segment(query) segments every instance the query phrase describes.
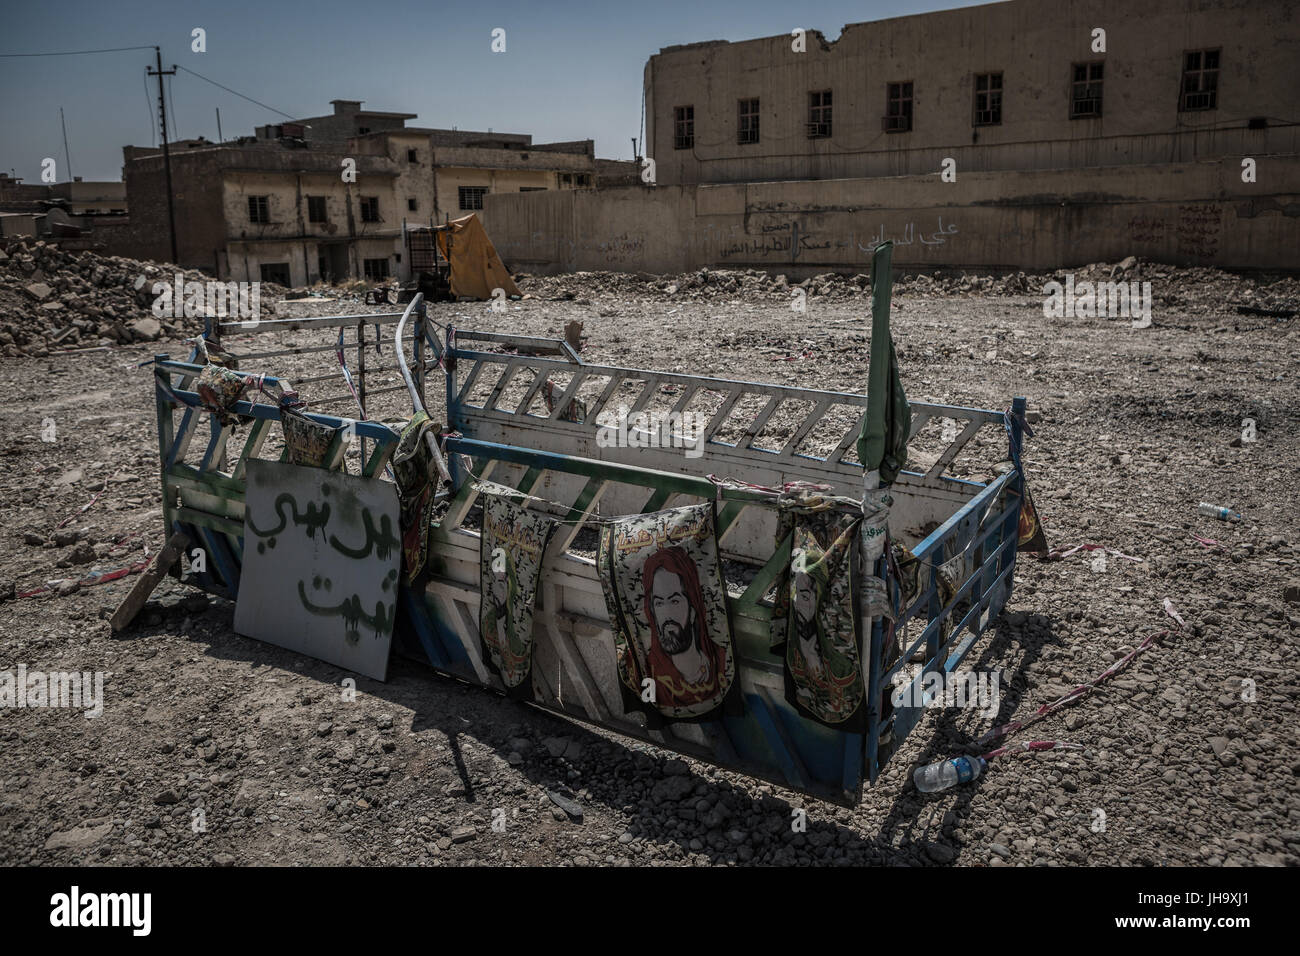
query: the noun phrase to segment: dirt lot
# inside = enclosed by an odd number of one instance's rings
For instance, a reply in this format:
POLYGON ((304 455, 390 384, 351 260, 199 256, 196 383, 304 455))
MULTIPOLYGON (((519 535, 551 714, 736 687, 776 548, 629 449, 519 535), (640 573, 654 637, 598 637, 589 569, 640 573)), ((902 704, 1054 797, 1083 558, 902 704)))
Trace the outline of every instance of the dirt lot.
MULTIPOLYGON (((1155 277, 1154 327, 1135 331, 1127 320, 1044 317, 1040 294, 943 293, 918 282, 899 286, 893 326, 910 399, 1000 409, 1019 393, 1043 416, 1026 448, 1029 479, 1053 545, 1104 544, 1142 562, 1079 553, 1056 563, 1021 559, 1009 611, 969 660, 975 669, 1004 668, 1001 720, 1022 716, 1097 673, 1167 621, 1160 604, 1168 596, 1188 623, 1099 692, 1039 724, 1030 736, 1080 742, 1087 750, 1004 757, 975 784, 927 797, 910 785, 912 767, 953 752, 991 725, 973 712, 932 711, 855 810, 845 810, 542 714, 398 660, 386 685, 359 678, 355 703, 341 699, 342 670, 235 635, 232 606, 166 580, 134 628, 114 638, 105 620, 135 579, 18 597, 51 581, 134 564, 162 543, 151 372, 134 364, 182 345, 141 344, 76 355, 1 358, 0 471, 8 503, 0 537, 0 669, 106 671, 103 716, 90 720, 69 709, 0 709, 0 864, 296 864, 300 863, 650 865, 711 864, 1295 864, 1300 858, 1297 641, 1300 630, 1300 580, 1298 319, 1237 314, 1235 304, 1278 304, 1279 291, 1228 278, 1191 285, 1167 269, 1155 277), (545 794, 563 783, 580 796, 583 820, 568 819, 545 794), (1197 515, 1200 500, 1228 506, 1245 516, 1237 525, 1197 515), (790 809, 807 809, 808 832, 791 833, 790 809), (1241 441, 1243 419, 1255 421, 1255 441, 1241 441), (490 826, 496 809, 504 810, 504 833, 490 826)), ((569 319, 584 320, 589 361, 852 391, 866 388, 868 299, 856 290, 811 295, 807 315, 792 314, 785 291, 710 293, 598 276, 523 281, 531 297, 496 315, 477 303, 434 306, 437 321, 558 336, 569 319)), ((285 306, 298 312, 358 310, 353 302, 285 306)), ((1296 307, 1293 281, 1280 297, 1296 307)))

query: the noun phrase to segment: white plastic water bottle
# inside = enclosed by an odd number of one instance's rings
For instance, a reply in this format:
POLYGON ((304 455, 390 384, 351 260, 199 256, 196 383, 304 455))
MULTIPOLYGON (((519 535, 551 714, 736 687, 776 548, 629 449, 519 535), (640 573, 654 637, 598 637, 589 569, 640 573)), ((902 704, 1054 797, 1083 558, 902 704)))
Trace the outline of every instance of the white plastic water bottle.
POLYGON ((955 785, 974 781, 986 767, 987 763, 983 757, 973 757, 961 756, 918 768, 914 773, 914 782, 919 791, 925 793, 936 792, 947 789, 955 785))
POLYGON ((1217 506, 1213 504, 1205 502, 1201 502, 1198 506, 1198 512, 1204 515, 1216 518, 1225 521, 1240 521, 1243 517, 1241 515, 1232 511, 1226 507, 1217 506))

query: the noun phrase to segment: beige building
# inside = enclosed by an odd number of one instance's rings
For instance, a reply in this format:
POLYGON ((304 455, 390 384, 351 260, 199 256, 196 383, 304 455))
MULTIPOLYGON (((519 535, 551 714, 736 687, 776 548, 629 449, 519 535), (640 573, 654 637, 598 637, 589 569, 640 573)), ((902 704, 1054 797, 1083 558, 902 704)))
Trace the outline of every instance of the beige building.
POLYGON ((655 161, 657 182, 665 185, 937 174, 949 158, 959 173, 1168 163, 1297 152, 1300 144, 1295 106, 1300 89, 1300 12, 1293 0, 1149 0, 1138 5, 1114 0, 1013 0, 1006 2, 848 25, 833 43, 816 31, 737 42, 713 41, 665 48, 649 59, 644 72, 648 153, 655 161))
POLYGON ((1007 2, 850 25, 831 43, 814 30, 741 42, 713 41, 670 47, 650 57, 644 71, 648 150, 656 185, 537 196, 495 196, 488 201, 495 247, 506 261, 535 272, 599 269, 671 273, 709 266, 756 268, 801 278, 823 272, 864 272, 881 242, 892 240, 894 264, 903 269, 1051 270, 1136 256, 1164 262, 1243 269, 1300 271, 1300 14, 1294 0, 1013 0, 1007 2))
MULTIPOLYGON (((490 194, 594 188, 595 168, 593 141, 533 145, 530 135, 406 127, 415 114, 362 111, 360 101, 334 100, 335 114, 258 128, 256 136, 219 144, 194 141, 170 152, 180 264, 206 269, 225 279, 270 281, 293 286, 355 278, 374 280, 410 277, 409 229, 475 212, 484 217, 484 198, 490 194)), ((110 251, 147 258, 170 259, 164 170, 161 150, 125 147, 124 179, 132 205, 131 224, 116 233, 110 251)))
MULTIPOLYGON (((49 184, 26 184, 20 179, 0 173, 0 211, 6 218, 0 225, 0 235, 7 236, 23 235, 64 241, 85 238, 92 241, 99 226, 121 223, 127 213, 125 187, 123 182, 87 182, 78 177, 68 182, 49 184)), ((90 241, 83 247, 92 248, 96 243, 90 241)))
POLYGON ((84 182, 79 177, 69 182, 53 184, 50 188, 50 198, 58 202, 70 216, 126 215, 127 211, 125 184, 121 182, 84 182))
POLYGON ((404 217, 410 225, 428 225, 473 212, 484 218, 484 197, 493 194, 591 188, 595 186, 595 162, 592 141, 534 145, 529 135, 416 128, 395 131, 371 133, 354 138, 349 145, 358 155, 385 157, 399 169, 394 187, 399 206, 404 206, 404 217))

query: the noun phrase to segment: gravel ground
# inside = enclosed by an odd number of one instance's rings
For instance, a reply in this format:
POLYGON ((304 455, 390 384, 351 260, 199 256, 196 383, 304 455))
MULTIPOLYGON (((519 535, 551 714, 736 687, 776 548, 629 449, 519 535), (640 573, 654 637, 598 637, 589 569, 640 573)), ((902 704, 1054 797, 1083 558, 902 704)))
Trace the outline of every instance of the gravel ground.
MULTIPOLYGON (((1092 696, 1039 724, 1031 736, 1069 740, 1087 748, 999 759, 975 784, 926 797, 910 785, 911 768, 957 751, 993 723, 973 711, 931 711, 854 811, 840 808, 557 718, 397 660, 385 685, 358 677, 355 701, 343 699, 344 671, 235 635, 232 605, 164 580, 134 628, 114 638, 106 620, 134 579, 88 587, 62 586, 16 598, 50 581, 133 564, 162 543, 150 372, 132 366, 170 347, 154 342, 77 355, 1 358, 0 473, 8 502, 0 538, 0 669, 107 671, 102 718, 63 709, 0 709, 0 863, 10 864, 644 864, 1293 865, 1300 859, 1295 651, 1300 624, 1300 507, 1296 505, 1298 320, 1237 314, 1233 302, 1279 303, 1263 284, 1243 300, 1203 282, 1191 298, 1173 269, 1157 280, 1154 327, 1135 331, 1126 320, 1043 318, 1041 296, 944 291, 926 283, 899 285, 893 328, 910 399, 999 408, 1021 393, 1042 416, 1026 449, 1029 479, 1053 545, 1097 543, 1143 559, 1139 563, 1081 553, 1054 563, 1022 557, 1009 610, 968 659, 975 669, 1004 668, 1001 722, 1031 710, 1093 676, 1166 623, 1160 605, 1167 596, 1188 623, 1092 696), (1233 525, 1197 514, 1200 500, 1231 507, 1245 517, 1233 525), (546 792, 568 787, 583 809, 580 821, 554 806, 546 792), (792 809, 806 810, 807 832, 792 831, 792 809), (1244 418, 1255 420, 1255 441, 1241 441, 1244 418)), ((559 337, 567 321, 582 320, 591 362, 856 391, 866 387, 868 301, 861 292, 811 293, 807 315, 792 314, 783 294, 710 293, 587 275, 523 281, 528 297, 499 315, 476 303, 433 306, 437 321, 559 337)), ((282 314, 359 310, 352 301, 281 305, 282 314)), ((401 415, 400 395, 378 413, 401 415)))

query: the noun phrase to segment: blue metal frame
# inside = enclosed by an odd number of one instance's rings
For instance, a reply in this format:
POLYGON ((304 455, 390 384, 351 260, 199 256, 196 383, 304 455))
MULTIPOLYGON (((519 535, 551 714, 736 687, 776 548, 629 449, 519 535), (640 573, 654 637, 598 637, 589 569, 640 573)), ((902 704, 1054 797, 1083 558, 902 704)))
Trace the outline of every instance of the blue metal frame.
MULTIPOLYGON (((921 719, 920 707, 899 707, 886 714, 883 697, 913 652, 925 647, 925 659, 912 687, 934 671, 949 672, 959 666, 1011 595, 1023 483, 1020 460, 1025 402, 1018 397, 1004 419, 1014 468, 986 485, 949 479, 976 492, 913 550, 925 571, 919 591, 900 613, 895 627, 900 633, 910 622, 925 622, 896 661, 886 665, 886 621, 873 618, 866 641, 869 655, 869 721, 866 735, 835 732, 803 719, 766 691, 745 693, 746 714, 702 725, 713 749, 689 754, 846 805, 858 801, 863 781, 874 782, 899 744, 921 719), (973 555, 969 573, 945 606, 939 593, 938 566, 963 554, 973 555)), ((232 599, 237 596, 243 543, 233 513, 206 513, 189 502, 178 508, 174 495, 193 489, 229 502, 243 499, 242 460, 230 474, 219 471, 224 432, 215 422, 196 464, 186 463, 190 436, 203 425, 199 396, 188 387, 203 366, 170 360, 164 355, 156 358, 159 447, 166 527, 185 531, 209 553, 208 570, 193 577, 197 586, 232 599), (183 408, 178 429, 173 423, 172 408, 183 408)), ((700 476, 572 457, 565 454, 475 438, 473 406, 461 406, 456 383, 457 360, 476 361, 489 354, 456 347, 455 329, 448 329, 445 349, 420 313, 417 355, 427 347, 446 365, 446 398, 450 425, 463 433, 445 441, 454 497, 469 479, 460 458, 513 463, 527 469, 521 491, 543 471, 583 475, 617 475, 616 480, 652 491, 647 507, 667 501, 665 490, 700 496, 719 495, 719 528, 734 520, 740 508, 771 502, 759 493, 729 488, 720 492, 700 476)), ((399 646, 437 669, 479 683, 452 622, 442 620, 423 594, 402 587, 399 646)), ((377 443, 366 473, 375 474, 381 453, 396 444, 397 436, 386 424, 359 420, 355 434, 377 443)), ((276 405, 239 401, 230 411, 262 423, 280 419, 276 405)), ((900 590, 886 559, 869 572, 883 579, 893 595, 900 590)), ((312 419, 334 428, 353 420, 309 412, 312 419)), ((740 601, 753 600, 765 568, 740 601)), ((963 410, 990 420, 998 412, 963 410)), ((564 364, 590 369, 570 354, 564 364)), ((747 628, 762 627, 750 613, 747 628)))

